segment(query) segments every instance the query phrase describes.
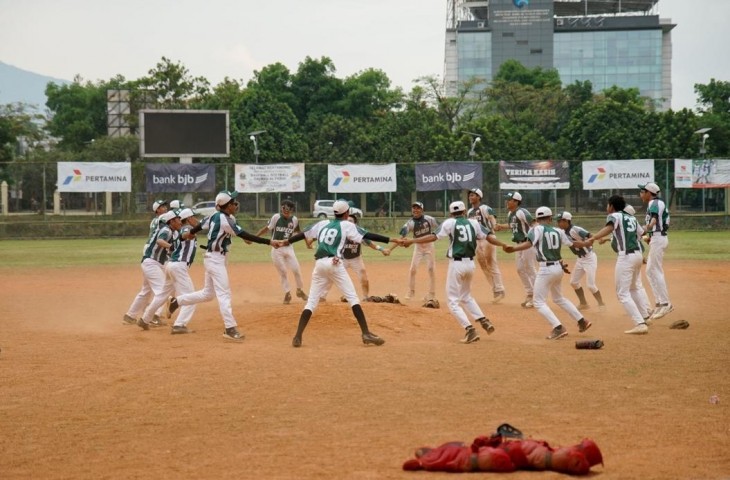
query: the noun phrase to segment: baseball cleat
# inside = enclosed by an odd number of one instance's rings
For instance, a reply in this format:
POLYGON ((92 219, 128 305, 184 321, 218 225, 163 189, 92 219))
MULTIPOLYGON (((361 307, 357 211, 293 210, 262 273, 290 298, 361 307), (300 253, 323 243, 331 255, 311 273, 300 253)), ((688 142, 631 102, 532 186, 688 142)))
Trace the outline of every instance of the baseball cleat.
POLYGON ((626 334, 647 334, 649 330, 648 326, 644 323, 640 323, 633 328, 624 332, 626 334))
POLYGON ((408 300, 412 299, 415 295, 415 291, 411 290, 404 298, 407 300, 408 300))
POLYGON ((382 346, 385 342, 383 339, 376 335, 372 333, 368 332, 369 333, 364 333, 362 336, 362 340, 365 345, 372 344, 378 346, 382 346))
POLYGON ((171 329, 171 334, 187 334, 193 332, 190 330, 185 326, 180 326, 174 325, 171 329))
POLYGON ((564 337, 568 335, 567 331, 563 325, 559 325, 553 329, 548 337, 546 337, 547 339, 552 340, 557 340, 564 337))
POLYGON ((521 306, 524 308, 533 308, 534 306, 533 302, 533 298, 532 296, 528 296, 525 300, 525 301, 521 303, 521 306))
POLYGON ((501 292, 496 292, 494 293, 494 297, 492 301, 493 304, 499 304, 505 297, 505 292, 503 291, 499 291, 501 292))
POLYGON ((154 315, 152 320, 149 325, 153 327, 159 327, 167 325, 167 323, 162 320, 158 315, 154 315))
POLYGON ((590 305, 586 303, 587 304, 579 304, 577 307, 578 310, 586 310, 590 308, 590 305))
POLYGON ((480 338, 476 331, 476 329, 472 326, 470 326, 466 328, 466 332, 465 336, 461 341, 461 343, 468 344, 476 342, 480 340, 480 338))
POLYGON ((297 348, 301 347, 302 343, 302 341, 301 337, 295 336, 292 341, 292 346, 296 348, 297 348))
POLYGON ((123 322, 124 324, 133 325, 137 323, 137 319, 136 319, 131 316, 127 314, 126 313, 123 317, 123 322))
POLYGON ((296 296, 306 301, 308 300, 308 296, 306 294, 303 290, 298 288, 296 294, 296 296))
POLYGON ((149 324, 145 322, 142 318, 139 318, 136 323, 137 325, 138 326, 144 330, 149 330, 150 326, 149 324))
POLYGON ((673 305, 669 304, 658 307, 651 316, 652 321, 653 320, 657 320, 674 311, 673 305))
POLYGON ((587 331, 592 325, 592 323, 584 319, 580 319, 578 322, 579 332, 581 333, 587 331))
POLYGON ((292 297, 290 292, 286 292, 283 302, 283 304, 290 304, 292 297))
POLYGON ((489 335, 491 335, 495 330, 495 328, 491 322, 486 318, 482 318, 477 320, 487 333, 489 335))
POLYGON ((230 328, 226 328, 224 332, 223 337, 230 340, 239 341, 243 340, 246 337, 238 331, 236 327, 228 327, 230 328))

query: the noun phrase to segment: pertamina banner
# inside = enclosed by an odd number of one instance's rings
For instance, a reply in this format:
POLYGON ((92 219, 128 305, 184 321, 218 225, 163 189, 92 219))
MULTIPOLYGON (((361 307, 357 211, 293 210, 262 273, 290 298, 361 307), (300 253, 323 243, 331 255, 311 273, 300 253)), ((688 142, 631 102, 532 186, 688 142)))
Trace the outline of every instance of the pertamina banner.
POLYGON ((416 164, 415 168, 416 180, 416 191, 464 190, 472 188, 482 188, 483 178, 482 163, 458 162, 436 162, 438 163, 416 164))
POLYGON ((215 166, 208 164, 186 164, 170 163, 168 164, 149 164, 145 166, 146 191, 151 193, 166 192, 214 192, 216 188, 215 166))
POLYGON ((235 164, 235 187, 237 191, 247 193, 286 192, 305 192, 305 170, 303 162, 293 164, 235 164))
POLYGON ((570 185, 568 161, 561 161, 546 160, 544 161, 500 161, 499 173, 500 189, 505 190, 517 190, 568 189, 570 185))
POLYGON ((366 164, 346 165, 328 165, 328 192, 335 193, 358 193, 381 192, 393 192, 397 190, 396 171, 396 167, 395 163, 383 165, 366 164))
POLYGON ((586 161, 582 162, 583 189, 588 190, 631 189, 636 189, 638 184, 642 184, 654 181, 654 159, 642 159, 640 160, 618 160, 586 161))
POLYGON ((676 188, 730 188, 730 160, 726 159, 707 159, 697 160, 675 159, 675 184, 676 188))
POLYGON ((58 162, 57 166, 58 192, 131 192, 131 162, 58 162))

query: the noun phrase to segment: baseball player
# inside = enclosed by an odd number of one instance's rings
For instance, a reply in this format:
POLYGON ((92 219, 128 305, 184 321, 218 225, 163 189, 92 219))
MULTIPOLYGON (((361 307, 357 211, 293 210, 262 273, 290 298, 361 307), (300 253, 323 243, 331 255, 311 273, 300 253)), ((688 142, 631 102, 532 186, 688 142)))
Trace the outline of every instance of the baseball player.
POLYGON ((670 222, 670 213, 664 202, 658 197, 660 190, 656 183, 649 183, 638 185, 640 189, 640 198, 647 204, 645 228, 646 236, 645 240, 649 243, 649 253, 647 259, 646 273, 653 293, 656 306, 650 320, 657 320, 672 312, 674 308, 670 301, 663 268, 663 258, 669 242, 667 234, 670 222))
POLYGON ((471 285, 475 268, 473 260, 477 249, 477 240, 484 239, 495 245, 505 248, 505 244, 498 240, 492 232, 480 224, 474 219, 465 217, 466 207, 462 201, 454 201, 449 206, 450 218, 444 220, 434 233, 425 236, 404 240, 406 246, 415 243, 424 243, 433 242, 439 239, 448 238, 450 242, 446 257, 450 258, 446 284, 446 293, 450 312, 465 330, 465 336, 460 342, 467 344, 477 342, 480 338, 476 330, 470 321, 469 316, 483 327, 489 335, 495 330, 494 326, 485 316, 471 293, 471 285))
MULTIPOLYGON (((355 274, 359 281, 361 286, 363 301, 368 301, 369 295, 369 281, 362 255, 362 243, 386 256, 390 255, 391 250, 375 244, 371 241, 364 238, 361 244, 359 243, 347 240, 343 248, 342 262, 346 270, 350 270, 355 274)), ((348 220, 356 225, 359 223, 357 216, 352 216, 348 214, 348 220)), ((309 248, 315 239, 305 239, 309 248)), ((347 298, 344 295, 339 299, 343 302, 347 302, 347 298)), ((328 291, 323 294, 325 298, 328 291)))
POLYGON ((176 199, 169 202, 169 209, 171 210, 182 211, 185 207, 185 205, 179 200, 176 199))
MULTIPOLYGON (((435 298, 435 245, 429 243, 427 244, 419 244, 414 248, 409 273, 409 289, 405 299, 410 299, 415 297, 415 287, 417 271, 418 267, 421 263, 425 263, 428 271, 429 279, 429 288, 428 295, 425 299, 427 300, 435 298)), ((411 231, 414 238, 418 238, 432 234, 438 226, 438 222, 434 217, 424 214, 424 207, 423 203, 417 201, 412 203, 412 218, 407 221, 400 230, 401 237, 405 238, 411 231)), ((391 251, 397 247, 397 244, 391 248, 391 251)))
POLYGON ((334 283, 346 298, 361 329, 363 344, 371 344, 379 346, 385 343, 383 339, 369 331, 366 319, 352 281, 346 271, 342 261, 344 245, 348 240, 358 243, 366 239, 386 243, 392 242, 400 244, 401 239, 393 239, 374 233, 366 232, 347 220, 350 207, 346 201, 338 200, 332 205, 335 216, 334 220, 323 220, 290 237, 284 244, 290 244, 305 239, 317 239, 318 244, 315 254, 316 261, 312 276, 311 286, 307 303, 300 316, 297 331, 292 341, 292 346, 297 348, 302 346, 302 335, 321 298, 334 283))
POLYGON ((590 246, 588 242, 570 239, 562 229, 557 229, 552 226, 552 212, 550 208, 543 206, 537 209, 535 216, 537 223, 529 232, 525 241, 507 248, 506 252, 524 251, 532 247, 535 249, 539 268, 534 285, 534 306, 553 328, 547 339, 556 340, 568 335, 567 330, 547 304, 547 298, 550 293, 554 303, 558 305, 572 317, 577 323, 579 332, 584 332, 590 328, 592 324, 584 318, 575 306, 562 295, 561 285, 563 272, 561 249, 562 244, 579 248, 590 246))
MULTIPOLYGON (((501 302, 505 296, 505 290, 500 269, 497 262, 497 247, 485 240, 477 240, 477 246, 476 257, 482 271, 493 289, 493 299, 492 303, 497 304, 501 302)), ((497 222, 492 208, 487 205, 481 203, 483 196, 482 191, 478 188, 469 189, 468 198, 470 207, 467 213, 467 217, 475 219, 481 225, 485 226, 488 230, 493 231, 497 222)))
MULTIPOLYGON (((190 208, 185 208, 179 214, 181 221, 181 226, 178 237, 174 243, 174 249, 169 259, 165 265, 167 276, 171 279, 176 296, 191 293, 195 291, 193 283, 189 275, 189 269, 193 262, 195 257, 197 242, 195 235, 190 232, 199 222, 190 208)), ((171 334, 185 334, 190 332, 187 327, 197 307, 193 304, 182 307, 171 329, 171 334)), ((169 314, 169 300, 167 310, 169 314)))
MULTIPOLYGON (((601 294, 596 284, 596 274, 598 263, 597 256, 591 246, 580 248, 570 245, 569 250, 578 257, 570 279, 570 283, 579 299, 578 309, 583 310, 591 307, 586 300, 585 294, 580 282, 585 275, 586 283, 589 289, 598 303, 599 307, 605 307, 601 294)), ((572 213, 564 211, 557 216, 557 223, 559 227, 565 231, 567 236, 574 240, 582 241, 590 237, 591 233, 579 226, 572 224, 572 213)))
MULTIPOLYGON (((296 296, 306 301, 308 297, 303 290, 303 284, 299 262, 294 251, 293 247, 289 246, 278 248, 272 248, 271 253, 271 257, 275 267, 280 277, 280 282, 285 294, 283 304, 289 304, 292 298, 288 274, 289 270, 293 273, 297 287, 296 296)), ((284 200, 280 207, 280 213, 274 214, 266 226, 262 227, 255 235, 261 236, 265 232, 270 231, 272 240, 287 240, 292 234, 300 231, 299 222, 297 217, 293 215, 295 204, 289 200, 284 200)))
POLYGON ((637 280, 641 274, 642 256, 640 244, 644 230, 634 217, 624 212, 626 205, 625 199, 619 195, 613 195, 608 199, 607 208, 608 216, 604 227, 587 240, 592 243, 610 234, 615 237, 618 253, 615 269, 615 285, 618 298, 634 324, 633 328, 623 333, 630 334, 648 334, 648 327, 642 314, 648 308, 637 304, 637 300, 641 299, 637 280))
MULTIPOLYGON (((507 194, 506 206, 508 210, 508 224, 496 224, 495 231, 511 229, 513 234, 512 238, 512 242, 518 244, 526 241, 528 232, 534 221, 532 216, 526 208, 521 207, 522 197, 519 192, 512 192, 507 194)), ((522 282, 526 292, 526 300, 520 304, 523 308, 533 308, 533 288, 536 275, 533 257, 525 252, 516 250, 515 255, 518 276, 522 282)))
POLYGON ((137 320, 137 325, 144 330, 149 330, 155 312, 162 307, 173 292, 173 283, 168 279, 164 266, 168 259, 169 254, 177 237, 182 222, 176 211, 169 211, 160 216, 159 227, 156 233, 151 240, 146 250, 141 264, 145 281, 154 295, 152 300, 145 310, 143 316, 137 320))
POLYGON ((239 192, 235 191, 223 191, 217 194, 215 200, 218 211, 190 230, 190 234, 194 235, 201 230, 207 230, 207 245, 204 257, 205 279, 203 289, 171 298, 169 302, 168 310, 172 313, 179 307, 209 301, 217 297, 225 328, 223 335, 225 339, 236 341, 244 340, 244 335, 238 331, 236 321, 233 315, 231 303, 231 290, 226 265, 226 257, 232 241, 231 237, 236 236, 255 243, 280 247, 281 241, 262 238, 251 234, 243 230, 237 223, 234 215, 238 207, 237 197, 239 192))
MULTIPOLYGON (((147 281, 143 281, 143 285, 127 311, 123 316, 123 323, 130 325, 136 324, 149 302, 153 294, 147 281)), ((168 211, 168 203, 164 200, 157 200, 152 204, 152 209, 154 216, 149 225, 149 234, 142 251, 143 260, 152 239, 158 230, 161 215, 168 211)), ((162 326, 162 322, 159 311, 153 318, 151 326, 162 326)))

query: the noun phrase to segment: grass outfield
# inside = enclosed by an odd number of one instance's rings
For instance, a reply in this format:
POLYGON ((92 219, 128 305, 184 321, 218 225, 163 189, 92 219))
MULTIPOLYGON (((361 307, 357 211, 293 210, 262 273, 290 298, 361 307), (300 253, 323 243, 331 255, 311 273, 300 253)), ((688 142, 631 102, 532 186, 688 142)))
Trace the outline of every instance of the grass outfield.
MULTIPOLYGON (((110 239, 26 240, 4 240, 0 268, 37 267, 47 267, 60 268, 70 266, 115 265, 129 264, 141 258, 142 249, 145 239, 141 238, 110 239)), ((666 259, 720 261, 730 260, 730 249, 727 245, 728 232, 723 231, 711 232, 677 231, 671 233, 666 259)), ((261 262, 270 261, 269 247, 257 244, 247 245, 236 238, 230 256, 230 262, 261 262)), ((364 246, 365 255, 368 262, 395 260, 409 260, 413 250, 399 247, 393 252, 390 260, 364 246)), ((303 241, 294 245, 300 262, 310 258, 314 251, 308 251, 303 241)), ((608 245, 596 246, 599 256, 613 255, 608 245)), ((439 258, 444 258, 447 241, 438 241, 437 248, 439 258)), ((510 238, 507 233, 499 233, 498 237, 505 242, 510 238)), ((564 248, 563 257, 571 261, 572 254, 564 248)), ((499 251, 500 258, 507 260, 510 255, 499 251)))

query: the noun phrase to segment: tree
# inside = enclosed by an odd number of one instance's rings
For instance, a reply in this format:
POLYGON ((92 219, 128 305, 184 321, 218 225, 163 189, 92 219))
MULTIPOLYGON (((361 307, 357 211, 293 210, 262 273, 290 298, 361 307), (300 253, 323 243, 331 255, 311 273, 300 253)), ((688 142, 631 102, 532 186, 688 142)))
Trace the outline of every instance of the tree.
POLYGON ((51 112, 51 117, 47 127, 50 134, 55 137, 59 138, 59 147, 66 150, 79 151, 92 140, 107 133, 107 110, 106 106, 107 98, 106 91, 109 85, 100 82, 95 84, 90 82, 85 82, 81 77, 76 76, 71 84, 63 85, 49 83, 45 90, 47 98, 46 105, 51 112))
POLYGON ((498 81, 510 83, 515 83, 540 89, 550 87, 557 88, 561 88, 561 82, 559 74, 556 69, 543 69, 540 67, 536 67, 529 69, 516 60, 512 59, 502 63, 497 73, 494 77, 494 81, 498 81))
POLYGON ((456 96, 450 98, 446 93, 446 88, 442 81, 436 76, 427 76, 416 79, 416 85, 408 101, 412 102, 415 96, 435 108, 438 113, 447 124, 452 132, 456 130, 456 125, 459 120, 468 121, 475 117, 484 100, 483 88, 484 84, 483 79, 475 77, 459 85, 456 96))
POLYGON ((308 117, 332 113, 339 113, 338 104, 344 97, 344 89, 343 82, 335 76, 336 69, 332 60, 327 57, 322 57, 319 61, 307 56, 304 61, 300 63, 297 72, 291 77, 291 90, 296 99, 296 104, 293 110, 301 125, 307 122, 308 117))
POLYGON ((142 78, 137 81, 137 89, 148 89, 153 92, 158 108, 169 109, 184 109, 193 106, 195 102, 201 102, 210 92, 210 83, 203 77, 192 77, 186 67, 179 62, 175 63, 163 56, 153 69, 148 70, 148 76, 142 78))

